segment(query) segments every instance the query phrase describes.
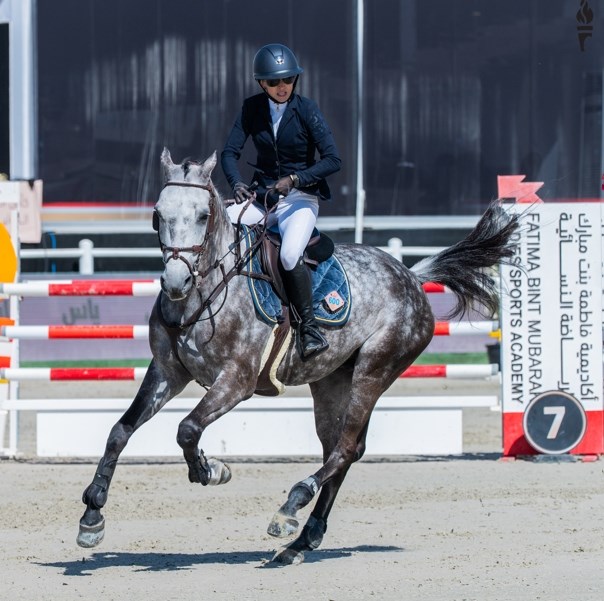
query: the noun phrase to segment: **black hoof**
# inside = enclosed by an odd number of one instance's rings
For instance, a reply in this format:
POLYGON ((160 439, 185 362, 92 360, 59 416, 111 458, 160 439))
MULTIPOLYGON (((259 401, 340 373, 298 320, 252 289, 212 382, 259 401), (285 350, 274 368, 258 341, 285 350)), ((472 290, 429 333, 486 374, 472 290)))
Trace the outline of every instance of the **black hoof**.
POLYGON ((276 567, 280 567, 288 565, 300 565, 304 560, 304 551, 289 546, 281 549, 275 553, 269 565, 276 567))

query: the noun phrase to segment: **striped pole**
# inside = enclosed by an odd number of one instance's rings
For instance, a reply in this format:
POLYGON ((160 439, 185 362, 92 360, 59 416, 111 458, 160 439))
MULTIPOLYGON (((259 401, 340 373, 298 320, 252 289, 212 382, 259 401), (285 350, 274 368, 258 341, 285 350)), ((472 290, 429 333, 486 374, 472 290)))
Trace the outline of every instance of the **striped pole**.
MULTIPOLYGON (((16 381, 29 381, 33 380, 42 381, 91 380, 135 380, 142 379, 148 368, 129 368, 125 367, 97 368, 89 368, 10 368, 0 369, 0 379, 4 379, 16 381)), ((499 373, 497 364, 475 365, 456 364, 458 365, 417 365, 409 368, 400 376, 406 378, 438 378, 461 379, 477 379, 490 377, 499 373)))
POLYGON ((406 370, 400 377, 405 378, 436 378, 459 379, 478 379, 487 378, 498 374, 499 368, 497 364, 472 365, 473 364, 451 364, 447 365, 413 365, 406 370))
POLYGON ((66 280, 58 282, 41 281, 18 283, 8 283, 0 284, 0 294, 7 296, 43 297, 52 296, 156 296, 160 290, 160 283, 158 279, 150 279, 148 280, 66 280))
POLYGON ((422 285, 423 289, 426 293, 447 293, 452 291, 449 288, 441 284, 436 283, 432 282, 427 282, 422 285))
POLYGON ((476 335, 492 334, 498 330, 499 326, 498 321, 480 321, 474 322, 468 321, 460 322, 438 321, 435 324, 434 336, 476 335))
POLYGON ((148 368, 134 368, 126 367, 104 368, 91 368, 16 368, 0 369, 0 378, 15 381, 73 381, 78 380, 82 381, 89 380, 137 380, 143 378, 148 368))
MULTIPOLYGON (((0 283, 0 295, 7 296, 39 297, 56 296, 155 296, 161 291, 159 279, 148 280, 65 280, 58 282, 39 281, 16 283, 0 283)), ((440 284, 429 282, 422 285, 425 293, 443 293, 450 292, 449 288, 440 284)))
MULTIPOLYGON (((15 339, 120 339, 147 339, 149 334, 149 327, 145 325, 74 325, 22 326, 0 326, 0 337, 15 339)), ((491 334, 498 331, 498 322, 494 321, 468 322, 459 322, 437 321, 435 325, 434 336, 478 335, 491 334)))
POLYGON ((67 339, 148 339, 149 327, 142 325, 50 325, 46 326, 0 326, 0 336, 17 339, 67 339))

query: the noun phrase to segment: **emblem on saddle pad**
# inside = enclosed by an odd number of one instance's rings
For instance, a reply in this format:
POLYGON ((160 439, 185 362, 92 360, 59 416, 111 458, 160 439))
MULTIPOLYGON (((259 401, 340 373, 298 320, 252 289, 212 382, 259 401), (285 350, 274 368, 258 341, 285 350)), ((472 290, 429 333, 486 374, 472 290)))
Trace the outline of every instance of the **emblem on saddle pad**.
POLYGON ((323 306, 328 310, 333 313, 337 312, 344 306, 346 301, 340 296, 337 291, 333 290, 323 298, 323 306))

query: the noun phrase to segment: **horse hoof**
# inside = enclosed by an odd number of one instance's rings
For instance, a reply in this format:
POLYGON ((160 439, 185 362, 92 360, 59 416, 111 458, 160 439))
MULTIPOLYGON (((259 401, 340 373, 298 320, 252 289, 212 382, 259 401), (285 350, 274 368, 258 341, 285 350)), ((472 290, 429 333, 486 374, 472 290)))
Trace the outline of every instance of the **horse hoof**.
POLYGON ((218 485, 228 483, 232 476, 229 465, 215 458, 208 458, 207 463, 211 474, 207 485, 218 485))
POLYGON ((105 529, 105 521, 103 517, 99 523, 92 526, 89 526, 80 522, 79 527, 79 532, 77 538, 77 543, 80 547, 87 548, 91 548, 96 546, 104 539, 105 529))
POLYGON ((298 520, 293 517, 284 514, 278 511, 273 517, 272 521, 271 521, 267 530, 268 534, 275 537, 282 538, 287 537, 297 532, 299 525, 298 520))
POLYGON ((285 547, 276 552, 270 563, 280 565, 282 566, 287 565, 297 565, 301 564, 304 560, 304 552, 300 550, 296 550, 289 547, 285 547))

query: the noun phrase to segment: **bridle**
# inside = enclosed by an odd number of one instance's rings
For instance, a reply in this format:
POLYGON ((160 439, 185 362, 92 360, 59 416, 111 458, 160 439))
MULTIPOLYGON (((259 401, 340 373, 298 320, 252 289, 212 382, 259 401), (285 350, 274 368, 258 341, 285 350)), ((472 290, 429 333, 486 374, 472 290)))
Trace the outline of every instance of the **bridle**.
MULTIPOLYGON (((203 272, 199 272, 199 264, 203 255, 207 250, 210 239, 214 232, 216 221, 216 214, 218 199, 217 193, 211 181, 207 184, 198 184, 186 182, 166 182, 163 187, 174 186, 198 188, 207 191, 210 195, 208 220, 204 237, 201 244, 186 247, 168 246, 163 243, 159 231, 159 214, 154 209, 153 216, 153 228, 157 233, 161 251, 165 257, 166 252, 172 253, 163 261, 166 265, 170 259, 183 261, 195 280, 195 286, 200 298, 200 306, 184 324, 168 324, 162 315, 160 303, 157 303, 160 318, 167 327, 172 328, 185 329, 202 320, 201 316, 226 288, 228 292, 228 283, 236 275, 241 274, 250 257, 257 249, 261 243, 264 235, 264 230, 259 228, 260 235, 252 245, 241 255, 240 248, 241 239, 237 238, 239 223, 235 230, 235 241, 230 246, 225 256, 218 258, 206 268, 203 272), (203 301, 200 288, 202 281, 206 276, 217 268, 221 270, 222 278, 211 292, 203 301), (224 266, 224 258, 234 250, 235 260, 233 267, 227 272, 224 266), (192 263, 180 254, 184 252, 189 252, 198 255, 192 263)), ((271 280, 263 274, 257 274, 247 273, 248 277, 271 280)), ((222 305, 206 319, 211 319, 222 307, 226 301, 226 294, 222 305)))
POLYGON ((172 254, 163 260, 166 265, 170 259, 183 261, 193 277, 197 278, 197 276, 206 277, 213 268, 211 265, 203 274, 199 274, 199 264, 201 259, 207 248, 210 237, 214 234, 215 220, 215 213, 217 198, 216 190, 212 184, 198 184, 186 182, 167 182, 163 187, 173 186, 199 188, 209 192, 210 196, 208 221, 204 238, 201 244, 185 247, 168 246, 163 243, 159 231, 159 215, 155 209, 153 213, 153 228, 157 233, 161 251, 164 256, 167 251, 172 254), (183 252, 189 252, 197 255, 197 256, 192 266, 188 259, 180 254, 183 252))

